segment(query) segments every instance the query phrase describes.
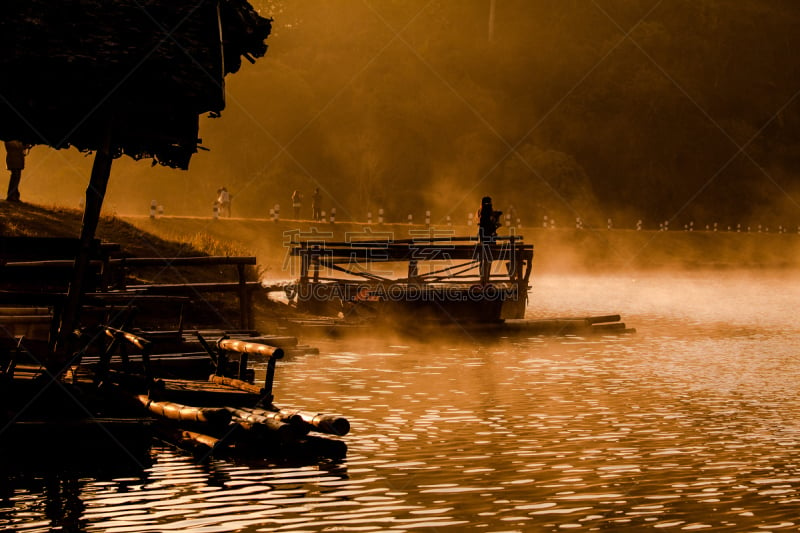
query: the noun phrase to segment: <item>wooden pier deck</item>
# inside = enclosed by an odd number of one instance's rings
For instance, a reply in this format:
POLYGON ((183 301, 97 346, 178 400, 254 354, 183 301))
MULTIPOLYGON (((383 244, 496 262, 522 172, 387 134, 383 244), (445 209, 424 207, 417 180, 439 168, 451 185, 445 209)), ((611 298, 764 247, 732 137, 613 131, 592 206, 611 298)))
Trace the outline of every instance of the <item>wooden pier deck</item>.
MULTIPOLYGON (((512 319, 495 322, 447 323, 399 325, 393 329, 401 334, 412 334, 417 337, 441 336, 449 333, 461 334, 465 332, 479 336, 491 335, 496 336, 577 335, 607 335, 636 333, 635 328, 628 328, 619 315, 603 315, 599 316, 538 319, 512 319)), ((330 318, 290 319, 284 322, 284 328, 288 333, 308 336, 312 335, 332 337, 371 335, 375 334, 375 325, 367 321, 359 322, 330 318)))

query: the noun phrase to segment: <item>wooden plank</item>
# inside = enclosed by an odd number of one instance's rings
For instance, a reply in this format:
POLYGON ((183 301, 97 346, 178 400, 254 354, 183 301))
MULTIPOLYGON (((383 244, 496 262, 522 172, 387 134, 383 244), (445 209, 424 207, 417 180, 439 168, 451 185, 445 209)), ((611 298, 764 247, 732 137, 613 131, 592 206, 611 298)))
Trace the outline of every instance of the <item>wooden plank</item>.
POLYGON ((206 406, 253 406, 262 398, 259 394, 250 393, 231 387, 206 381, 178 379, 161 379, 165 388, 159 392, 159 399, 190 405, 205 407, 206 406))
POLYGON ((27 316, 34 315, 48 315, 53 311, 48 307, 0 307, 0 316, 8 316, 23 315, 27 316))
POLYGON ((264 395, 266 391, 262 388, 254 384, 238 379, 214 375, 209 375, 209 382, 220 385, 224 385, 255 394, 264 395))
MULTIPOLYGON (((313 246, 317 245, 347 247, 354 245, 418 244, 431 243, 479 242, 477 235, 458 236, 445 234, 435 231, 428 237, 419 237, 399 239, 379 239, 375 238, 367 240, 362 240, 356 239, 349 241, 334 241, 314 240, 310 239, 297 242, 293 242, 290 244, 304 246, 306 245, 313 246)), ((510 241, 512 240, 517 243, 521 243, 524 239, 522 235, 508 236, 499 236, 494 239, 499 242, 510 241)))
POLYGON ((48 324, 52 321, 52 317, 48 315, 6 315, 0 314, 0 324, 48 324))
MULTIPOLYGON (((462 260, 477 259, 483 251, 479 243, 468 245, 395 245, 391 244, 383 246, 344 246, 340 247, 329 245, 320 248, 306 247, 295 247, 290 250, 291 256, 309 256, 315 260, 335 262, 336 259, 362 259, 374 262, 390 262, 395 261, 402 262, 414 259, 423 261, 448 260, 462 260)), ((507 245, 487 245, 486 251, 493 260, 507 260, 515 256, 530 261, 533 256, 533 245, 520 245, 513 248, 507 245)))
MULTIPOLYGON (((156 293, 181 294, 195 292, 239 292, 241 288, 240 282, 223 282, 221 283, 196 283, 174 284, 153 284, 129 285, 128 289, 132 291, 142 291, 149 294, 156 293)), ((249 281, 244 284, 248 291, 256 290, 261 288, 261 282, 257 281, 249 281)))
POLYGON ((0 290, 0 304, 45 306, 46 305, 61 305, 65 301, 66 293, 62 292, 44 292, 9 290, 0 290))
MULTIPOLYGON (((74 265, 74 260, 68 259, 48 259, 46 260, 10 261, 1 266, 5 268, 12 269, 32 269, 36 268, 47 269, 69 269, 71 270, 74 265)), ((90 260, 88 264, 99 269, 103 264, 103 262, 99 260, 90 260)))
POLYGON ((127 266, 193 266, 216 265, 257 265, 257 258, 253 256, 199 256, 197 257, 135 257, 115 259, 111 259, 109 263, 114 266, 122 265, 127 266))

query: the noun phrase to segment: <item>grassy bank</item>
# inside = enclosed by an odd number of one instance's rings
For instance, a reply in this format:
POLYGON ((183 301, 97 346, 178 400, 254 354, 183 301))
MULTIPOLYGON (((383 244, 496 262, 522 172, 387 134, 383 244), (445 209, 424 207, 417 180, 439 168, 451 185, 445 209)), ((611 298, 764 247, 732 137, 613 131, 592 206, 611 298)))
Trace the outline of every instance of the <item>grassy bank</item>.
MULTIPOLYGON (((40 237, 79 238, 81 233, 82 211, 75 209, 0 201, 0 235, 12 237, 17 236, 40 237)), ((103 241, 121 244, 128 254, 138 256, 183 256, 201 253, 188 243, 168 240, 149 233, 145 230, 116 217, 102 216, 99 221, 96 236, 103 241)))

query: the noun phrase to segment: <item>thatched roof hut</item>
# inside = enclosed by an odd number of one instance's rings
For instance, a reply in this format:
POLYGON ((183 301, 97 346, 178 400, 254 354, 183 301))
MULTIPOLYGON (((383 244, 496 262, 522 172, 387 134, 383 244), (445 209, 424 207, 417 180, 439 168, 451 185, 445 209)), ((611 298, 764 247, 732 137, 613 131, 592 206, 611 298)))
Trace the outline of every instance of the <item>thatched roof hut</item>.
MULTIPOLYGON (((0 140, 19 140, 31 145, 42 144, 57 148, 72 146, 96 153, 88 186, 79 248, 76 252, 72 279, 60 321, 56 353, 63 357, 71 352, 72 334, 77 323, 89 256, 114 158, 124 154, 137 158, 151 158, 164 165, 186 169, 193 154, 197 151, 199 114, 218 114, 224 107, 224 75, 238 70, 242 57, 250 59, 264 55, 272 21, 259 16, 246 0, 1 0, 0 5, 0 140)), ((53 369, 56 376, 67 366, 53 369)))
POLYGON ((125 154, 135 158, 148 158, 173 167, 186 168, 193 153, 197 152, 199 114, 218 114, 224 107, 224 74, 237 71, 243 58, 263 57, 267 47, 264 42, 271 30, 271 20, 260 17, 245 0, 3 0, 0 4, 0 140, 17 139, 29 144, 43 144, 58 148, 74 146, 80 150, 99 150, 110 127, 113 156, 125 154))

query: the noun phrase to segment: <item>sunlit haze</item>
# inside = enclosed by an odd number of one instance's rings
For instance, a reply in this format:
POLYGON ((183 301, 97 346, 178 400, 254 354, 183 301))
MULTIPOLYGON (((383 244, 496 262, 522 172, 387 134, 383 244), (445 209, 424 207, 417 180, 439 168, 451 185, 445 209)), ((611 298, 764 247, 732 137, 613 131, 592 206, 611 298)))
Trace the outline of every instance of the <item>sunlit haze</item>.
MULTIPOLYGON (((309 198, 315 186, 322 190, 326 207, 336 207, 341 220, 364 220, 368 211, 384 207, 388 218, 422 217, 430 209, 434 220, 463 219, 484 194, 492 194, 500 210, 513 204, 529 226, 548 215, 562 226, 574 225, 576 217, 593 226, 604 226, 608 217, 630 228, 640 219, 650 230, 669 218, 675 229, 691 222, 796 227, 800 219, 796 173, 799 111, 796 100, 799 6, 792 2, 702 0, 697 2, 497 0, 431 2, 419 0, 361 2, 317 0, 298 2, 259 0, 252 4, 275 22, 266 57, 226 78, 227 106, 221 117, 201 119, 202 151, 195 155, 187 172, 158 167, 124 157, 114 162, 105 209, 122 214, 144 214, 153 198, 170 214, 208 216, 217 188, 225 184, 233 195, 237 216, 266 217, 274 203, 288 207, 295 188, 309 198)), ((31 152, 21 189, 29 201, 78 207, 93 160, 73 149, 57 151, 39 146, 31 152)))

